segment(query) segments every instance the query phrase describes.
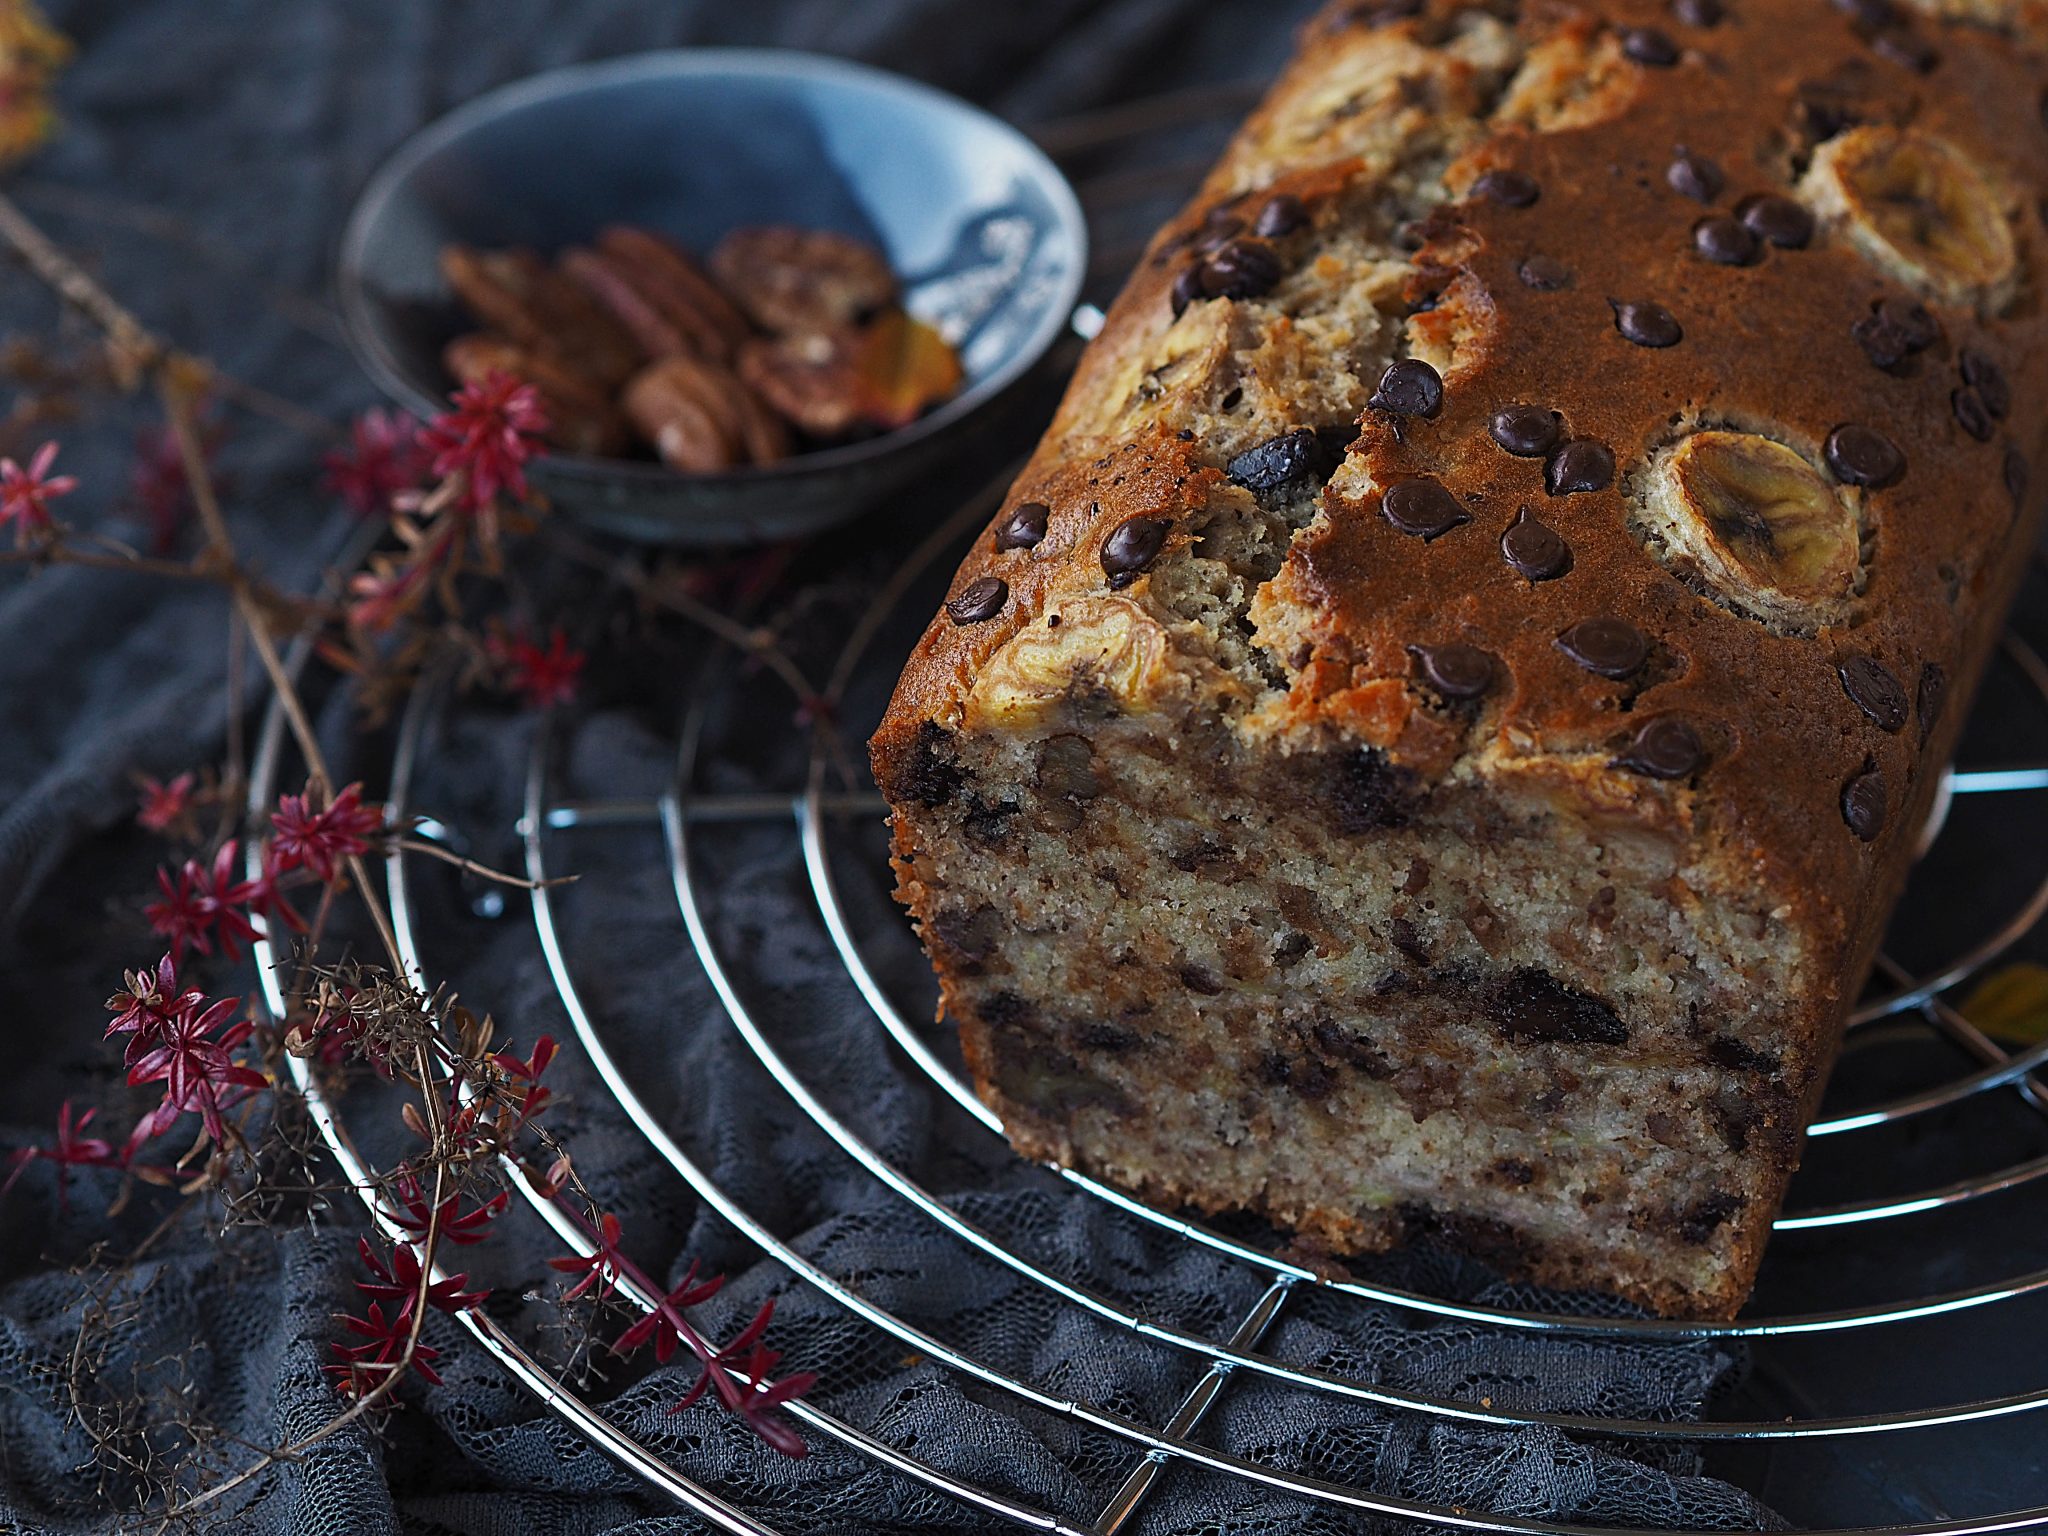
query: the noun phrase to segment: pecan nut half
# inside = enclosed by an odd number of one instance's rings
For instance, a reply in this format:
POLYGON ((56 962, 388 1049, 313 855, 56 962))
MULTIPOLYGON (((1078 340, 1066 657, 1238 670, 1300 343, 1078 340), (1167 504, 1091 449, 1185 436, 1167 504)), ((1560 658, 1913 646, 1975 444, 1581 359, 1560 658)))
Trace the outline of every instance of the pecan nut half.
POLYGON ((482 251, 451 245, 441 252, 441 268, 460 300, 485 325, 533 354, 544 355, 559 368, 582 376, 591 387, 608 394, 639 366, 639 353, 631 335, 575 283, 527 250, 482 251))
POLYGON ((709 256, 709 268, 746 313, 763 329, 777 334, 828 332, 850 327, 896 302, 899 286, 884 254, 870 244, 835 232, 778 226, 736 228, 724 237, 709 256))
POLYGON ((624 284, 680 334, 691 352, 717 362, 728 361, 750 332, 746 321, 730 300, 681 248, 650 231, 615 225, 601 231, 596 248, 624 284))
POLYGON ((786 456, 790 447, 786 429, 731 371, 705 360, 678 355, 661 360, 640 371, 626 387, 623 404, 634 425, 671 467, 694 473, 716 472, 742 464, 767 464, 786 456))
POLYGON ((778 413, 807 435, 827 439, 842 437, 860 423, 867 395, 855 362, 858 342, 854 333, 840 330, 800 336, 754 339, 741 348, 738 360, 739 377, 778 413))

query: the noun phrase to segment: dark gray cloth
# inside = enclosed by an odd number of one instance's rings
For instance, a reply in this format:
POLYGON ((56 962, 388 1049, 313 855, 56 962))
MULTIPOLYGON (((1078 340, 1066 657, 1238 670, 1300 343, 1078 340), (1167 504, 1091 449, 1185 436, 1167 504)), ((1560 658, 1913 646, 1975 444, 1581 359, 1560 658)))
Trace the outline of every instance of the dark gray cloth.
MULTIPOLYGON (((859 55, 1035 121, 1175 84, 1265 75, 1290 46, 1292 8, 1169 0, 1064 0, 1026 8, 932 0, 730 6, 628 0, 81 0, 51 7, 81 53, 63 88, 64 132, 18 188, 20 199, 155 324, 242 378, 339 419, 372 398, 319 303, 338 226, 356 186, 405 133, 481 89, 553 64, 678 43, 771 42, 859 55)), ((226 621, 218 595, 86 572, 0 580, 0 921, 8 1050, 0 1149, 45 1138, 55 1102, 115 1093, 118 1048, 100 1043, 98 999, 156 950, 138 914, 158 849, 126 826, 136 769, 163 775, 219 756, 226 621)), ((584 882, 565 906, 578 973, 663 1118, 741 1204, 864 1295, 1002 1371, 1156 1425, 1199 1375, 1199 1361, 1097 1322, 940 1234, 803 1121, 734 1034, 683 941, 665 866, 641 833, 574 849, 584 882)), ((742 958, 761 1016, 851 1127, 968 1217, 1063 1275, 1188 1329, 1224 1335, 1258 1294, 1253 1273, 1068 1192, 952 1111, 888 1050, 820 934, 788 832, 762 828, 707 845, 719 944, 742 958)), ((1133 1465, 1133 1451, 916 1356, 760 1257, 651 1153, 572 1047, 556 1070, 566 1099, 550 1118, 651 1269, 694 1253, 735 1276, 704 1316, 728 1333, 768 1294, 783 1297, 774 1338, 794 1368, 820 1372, 819 1406, 957 1474, 1085 1525, 1133 1465)), ((444 1386, 415 1392, 387 1425, 354 1425, 201 1522, 211 1528, 274 1532, 667 1532, 699 1529, 551 1419, 439 1319, 444 1386)), ((327 1223, 215 1241, 188 1219, 97 1302, 114 1320, 81 1390, 93 1410, 189 1384, 196 1417, 221 1429, 217 1466, 321 1425, 340 1405, 322 1374, 336 1310, 355 1309, 352 1207, 341 1201, 327 1223)), ((1411 1497, 1577 1521, 1739 1527, 1771 1522, 1748 1497, 1702 1476, 1695 1452, 1573 1442, 1551 1431, 1467 1429, 1241 1380, 1203 1433, 1241 1456, 1411 1497)), ((97 1240, 132 1245, 164 1210, 153 1197, 109 1221, 107 1176, 79 1174, 63 1212, 48 1167, 35 1166, 0 1210, 0 1531, 105 1531, 136 1480, 97 1474, 68 1391, 85 1285, 67 1270, 97 1240)), ((1741 1364, 1716 1346, 1561 1346, 1311 1297, 1292 1307, 1262 1347, 1277 1357, 1437 1396, 1489 1396, 1503 1406, 1680 1419, 1697 1415, 1741 1364)), ((816 1436, 808 1461, 781 1461, 710 1406, 670 1415, 689 1373, 614 1368, 593 1390, 615 1420, 778 1528, 807 1533, 987 1529, 983 1518, 816 1436)), ((240 415, 223 457, 238 534, 278 582, 304 583, 346 534, 302 438, 240 415)), ((461 712, 436 742, 415 805, 475 834, 477 856, 507 863, 532 718, 486 706, 461 712)), ((520 1043, 566 1028, 528 927, 462 916, 469 893, 428 877, 425 900, 442 905, 434 964, 520 1043)), ((1144 1532, 1345 1532, 1366 1523, 1229 1477, 1176 1469, 1137 1522, 1144 1532)), ((569 766, 574 788, 604 796, 653 791, 668 773, 672 719, 611 702, 600 686, 569 766)), ((474 1261, 500 1292, 493 1310, 531 1330, 544 1323, 553 1239, 521 1211, 474 1261)), ((65 511, 134 533, 120 490, 137 419, 69 430, 62 467, 86 481, 65 511)), ((811 642, 835 635, 890 558, 870 538, 808 614, 811 642)), ((1493 1301, 1528 1300, 1486 1278, 1418 1257, 1386 1273, 1493 1301)), ((378 782, 389 742, 354 743, 341 701, 326 721, 345 764, 378 782)), ((734 753, 721 786, 791 786, 794 764, 734 753)), ((886 910, 877 843, 850 842, 860 911, 886 910)), ((49 327, 52 307, 15 276, 3 294, 9 325, 49 327)), ((1167 162, 1214 147, 1214 127, 1136 150, 1167 162)), ((1156 209, 1104 213, 1102 244, 1137 236, 1156 209)), ((168 1435, 115 1443, 143 1461, 184 1454, 168 1435)), ((916 966, 897 924, 891 964, 916 966)))

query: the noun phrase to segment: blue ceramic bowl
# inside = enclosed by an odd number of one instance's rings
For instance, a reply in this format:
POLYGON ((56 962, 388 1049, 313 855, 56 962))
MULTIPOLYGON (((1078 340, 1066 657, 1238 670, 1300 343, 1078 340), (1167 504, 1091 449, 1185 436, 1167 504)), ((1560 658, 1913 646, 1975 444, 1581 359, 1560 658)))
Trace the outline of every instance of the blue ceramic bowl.
POLYGON ((442 245, 529 246, 548 254, 615 222, 657 228, 702 253, 735 225, 781 223, 843 231, 880 245, 903 280, 909 309, 940 328, 960 351, 967 381, 959 394, 899 431, 758 468, 688 477, 654 463, 550 453, 531 466, 531 479, 562 513, 627 537, 678 545, 736 544, 804 534, 850 518, 930 469, 953 432, 1040 358, 1065 327, 1085 270, 1085 223, 1069 185, 1036 146, 1003 122, 929 87, 844 61, 792 52, 710 49, 652 53, 553 71, 484 94, 411 137, 372 178, 348 218, 336 279, 349 336, 368 373, 397 401, 422 416, 442 408, 451 383, 438 358, 445 341, 471 327, 438 271, 442 245))

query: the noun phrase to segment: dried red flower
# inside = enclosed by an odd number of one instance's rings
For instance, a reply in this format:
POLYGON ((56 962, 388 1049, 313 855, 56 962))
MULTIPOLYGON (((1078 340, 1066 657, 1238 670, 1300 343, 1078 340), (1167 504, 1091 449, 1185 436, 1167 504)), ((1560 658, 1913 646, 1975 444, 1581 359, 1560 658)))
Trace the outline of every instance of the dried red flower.
POLYGON ((123 1160, 108 1141, 83 1134, 97 1114, 97 1109, 89 1107, 74 1120, 71 1100, 66 1099, 59 1108, 54 1139, 48 1147, 32 1145, 17 1149, 9 1157, 10 1171, 5 1181, 0 1183, 0 1198, 7 1194, 31 1162, 40 1160, 54 1163, 58 1205, 60 1210, 68 1208, 68 1177, 70 1168, 80 1166, 120 1167, 123 1160))
POLYGON ((410 413, 372 408, 358 415, 352 423, 349 449, 330 451, 322 459, 326 488, 337 495, 360 517, 381 516, 389 512, 393 496, 417 488, 429 471, 429 456, 419 441, 420 425, 410 413))
MULTIPOLYGON (((410 1308, 421 1287, 422 1273, 419 1258, 412 1247, 403 1243, 395 1245, 388 1264, 366 1238, 359 1238, 359 1253, 365 1266, 375 1278, 356 1282, 358 1288, 370 1296, 399 1302, 401 1314, 410 1308)), ((461 1289, 468 1277, 462 1273, 430 1282, 426 1291, 428 1303, 439 1310, 452 1313, 479 1305, 491 1294, 488 1289, 471 1292, 461 1289)))
POLYGON ((26 470, 11 458, 0 458, 0 527, 13 522, 17 547, 26 545, 32 537, 48 529, 52 521, 47 504, 49 500, 70 493, 77 488, 78 480, 71 476, 51 476, 49 472, 59 451, 59 444, 53 440, 42 444, 32 456, 26 470))
POLYGON ((606 1298, 614 1291, 619 1279, 631 1267, 619 1248, 622 1231, 621 1224, 612 1213, 601 1214, 597 1236, 597 1251, 589 1255, 569 1255, 552 1258, 547 1261, 551 1268, 581 1277, 563 1293, 564 1301, 573 1300, 595 1287, 598 1299, 606 1298))
POLYGON ((163 833, 189 823, 193 808, 193 796, 196 782, 194 774, 187 772, 178 775, 166 784, 147 776, 140 776, 141 798, 136 820, 141 827, 152 832, 163 833))
MULTIPOLYGON (((510 1192, 501 1191, 485 1202, 466 1211, 460 1210, 460 1195, 449 1195, 434 1209, 432 1225, 437 1237, 458 1245, 469 1245, 484 1241, 489 1223, 508 1207, 510 1192)), ((415 1238, 424 1239, 430 1224, 429 1200, 413 1176, 406 1173, 395 1182, 394 1192, 403 1212, 391 1215, 392 1222, 415 1238)))
POLYGON ((575 698, 587 659, 585 654, 569 645, 559 625, 553 629, 545 649, 525 634, 494 633, 488 644, 490 654, 503 670, 506 690, 519 693, 531 707, 539 709, 568 704, 575 698))
MULTIPOLYGON (((138 432, 130 480, 130 495, 151 525, 151 552, 160 555, 170 552, 195 506, 178 438, 169 426, 138 432)), ((211 467, 226 433, 218 423, 208 423, 198 431, 202 460, 211 467)))
POLYGON ((153 1047, 169 1024, 180 1015, 199 1009, 206 1001, 204 993, 195 989, 181 990, 172 954, 163 955, 154 971, 126 972, 124 989, 108 999, 106 1007, 115 1014, 106 1031, 106 1038, 125 1032, 134 1036, 128 1045, 126 1066, 133 1066, 137 1057, 153 1047))
POLYGON ((723 1347, 702 1355, 703 1369, 690 1390, 669 1411, 679 1413, 695 1403, 709 1388, 728 1409, 738 1414, 765 1443, 791 1459, 803 1459, 809 1449, 797 1430, 772 1410, 807 1394, 818 1382, 815 1372, 798 1372, 776 1381, 772 1373, 781 1360, 780 1353, 761 1342, 773 1315, 775 1302, 766 1300, 745 1329, 723 1347), (734 1372, 749 1378, 743 1386, 734 1372))
POLYGON ((692 1259, 681 1282, 652 1309, 622 1333, 612 1346, 615 1353, 626 1356, 652 1340, 658 1364, 665 1364, 672 1358, 678 1346, 686 1342, 694 1331, 682 1314, 682 1309, 708 1301, 723 1285, 723 1276, 715 1275, 698 1281, 698 1263, 692 1259))
POLYGON ((557 1045, 551 1036, 544 1035, 538 1040, 530 1057, 524 1060, 508 1052, 497 1053, 490 1057, 491 1062, 512 1082, 519 1085, 518 1121, 521 1125, 532 1119, 553 1096, 551 1090, 541 1084, 541 1078, 557 1052, 557 1045))
MULTIPOLYGON (((382 1384, 382 1379, 398 1368, 404 1357, 412 1319, 411 1309, 403 1306, 387 1319, 380 1303, 372 1301, 363 1319, 344 1314, 338 1319, 346 1330, 366 1340, 362 1345, 347 1345, 335 1340, 329 1347, 341 1362, 324 1368, 338 1377, 344 1390, 358 1397, 382 1384)), ((440 1353, 421 1339, 414 1347, 410 1362, 411 1369, 424 1380, 438 1386, 442 1380, 432 1365, 440 1353)))
POLYGON ((381 804, 363 802, 360 783, 345 786, 323 809, 312 810, 310 795, 281 795, 272 819, 272 840, 269 850, 273 870, 277 875, 303 868, 324 884, 334 884, 347 860, 369 853, 385 827, 385 810, 381 804))
POLYGON ((492 504, 503 491, 522 501, 529 495, 523 467, 539 447, 549 424, 535 389, 512 375, 498 370, 451 393, 452 409, 439 415, 419 433, 419 444, 431 457, 431 470, 436 476, 463 476, 463 505, 474 511, 492 504))
POLYGON ((167 866, 158 869, 158 880, 164 899, 145 908, 145 916, 154 930, 170 941, 172 961, 181 960, 187 946, 210 956, 216 943, 229 961, 240 959, 239 944, 263 936, 249 915, 253 900, 266 894, 261 882, 234 881, 233 869, 238 843, 229 839, 218 852, 210 868, 193 859, 186 860, 174 878, 167 866))
POLYGON ((126 1080, 132 1085, 162 1080, 166 1086, 162 1103, 139 1122, 129 1141, 130 1150, 167 1130, 181 1114, 198 1112, 208 1135, 220 1143, 230 1139, 221 1112, 240 1100, 234 1089, 267 1087, 264 1074, 235 1060, 232 1052, 249 1038, 254 1027, 246 1018, 235 1022, 241 1000, 226 999, 201 1008, 196 1004, 179 1010, 155 1031, 151 1048, 132 1059, 126 1080))

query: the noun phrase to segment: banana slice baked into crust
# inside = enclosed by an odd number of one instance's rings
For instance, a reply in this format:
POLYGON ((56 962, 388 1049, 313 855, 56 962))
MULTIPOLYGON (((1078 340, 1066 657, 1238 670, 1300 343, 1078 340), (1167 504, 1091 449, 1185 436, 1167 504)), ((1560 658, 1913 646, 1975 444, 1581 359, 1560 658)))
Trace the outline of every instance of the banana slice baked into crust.
POLYGON ((1725 1317, 1741 1306, 1914 840, 2037 533, 2047 360, 2043 13, 1993 0, 1926 8, 1804 0, 1615 0, 1593 5, 1386 0, 1329 7, 1193 202, 1155 240, 1090 348, 1051 428, 912 656, 871 753, 893 813, 896 867, 980 1091, 1024 1153, 1066 1161, 1168 1204, 1254 1211, 1335 1255, 1436 1235, 1538 1283, 1607 1290, 1664 1313, 1725 1317))

